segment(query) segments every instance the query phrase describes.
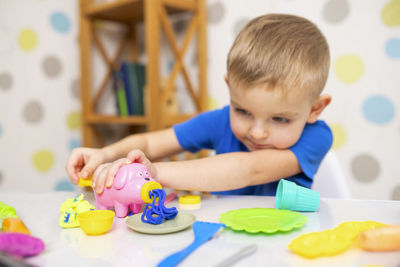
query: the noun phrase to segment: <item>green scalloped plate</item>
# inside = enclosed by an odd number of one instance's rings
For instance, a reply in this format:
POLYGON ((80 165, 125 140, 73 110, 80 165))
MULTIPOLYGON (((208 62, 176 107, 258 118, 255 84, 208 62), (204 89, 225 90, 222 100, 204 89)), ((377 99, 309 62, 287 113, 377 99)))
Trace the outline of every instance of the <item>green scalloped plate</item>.
POLYGON ((244 208, 242 209, 232 210, 222 214, 218 220, 230 228, 237 231, 245 231, 249 233, 257 233, 261 232, 271 234, 271 233, 291 231, 292 229, 301 228, 307 221, 307 217, 300 213, 292 211, 269 208, 244 208))

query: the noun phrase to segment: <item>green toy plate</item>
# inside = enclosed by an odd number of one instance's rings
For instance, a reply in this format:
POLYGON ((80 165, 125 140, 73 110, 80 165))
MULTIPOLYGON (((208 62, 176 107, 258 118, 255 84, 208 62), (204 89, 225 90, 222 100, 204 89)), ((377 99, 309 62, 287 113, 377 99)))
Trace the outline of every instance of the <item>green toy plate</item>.
POLYGON ((307 217, 297 212, 286 210, 281 210, 269 208, 244 208, 242 209, 232 210, 220 215, 219 220, 231 229, 239 231, 243 230, 250 233, 257 233, 261 232, 271 234, 279 231, 284 232, 297 228, 301 228, 307 221, 307 217))
POLYGON ((152 234, 164 234, 176 232, 183 230, 187 228, 193 224, 196 218, 193 214, 185 212, 180 211, 175 218, 171 220, 167 220, 160 224, 155 225, 148 223, 144 223, 141 219, 142 213, 134 214, 136 215, 129 216, 125 219, 127 226, 133 230, 141 233, 152 234))

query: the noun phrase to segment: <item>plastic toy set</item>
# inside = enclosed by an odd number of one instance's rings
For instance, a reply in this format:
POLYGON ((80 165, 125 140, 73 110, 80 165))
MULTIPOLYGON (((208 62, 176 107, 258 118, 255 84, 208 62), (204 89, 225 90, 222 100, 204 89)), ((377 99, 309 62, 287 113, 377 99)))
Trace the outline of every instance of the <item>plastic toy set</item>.
MULTIPOLYGON (((102 194, 95 194, 97 211, 89 202, 85 200, 83 195, 68 199, 61 205, 59 223, 62 228, 71 228, 80 227, 87 235, 98 235, 107 233, 112 228, 115 216, 119 218, 124 218, 128 227, 135 231, 148 234, 165 234, 180 231, 193 225, 195 240, 185 249, 167 257, 157 266, 175 266, 190 253, 213 236, 222 226, 235 231, 242 231, 252 234, 262 233, 275 234, 301 229, 307 221, 307 217, 299 212, 314 212, 318 210, 320 202, 320 196, 318 192, 299 186, 292 182, 283 179, 279 182, 276 193, 275 208, 255 208, 231 210, 220 215, 220 223, 198 222, 193 214, 183 211, 179 211, 174 207, 168 208, 164 205, 177 197, 176 192, 167 196, 160 184, 155 181, 145 165, 137 163, 121 166, 115 177, 113 184, 110 188, 106 188, 102 194), (142 213, 140 213, 143 204, 146 204, 142 213), (115 211, 107 210, 113 207, 115 211), (131 212, 133 216, 127 216, 131 212)), ((325 256, 334 256, 352 247, 356 246, 369 251, 383 251, 400 250, 400 226, 389 226, 382 223, 371 221, 345 222, 334 228, 323 231, 303 234, 292 240, 287 247, 297 255, 307 258, 315 258, 325 256)), ((23 257, 33 256, 42 252, 45 248, 43 241, 30 235, 30 231, 18 216, 14 208, 0 202, 0 221, 2 229, 0 233, 0 251, 11 255, 23 257)), ((192 210, 201 208, 201 201, 200 196, 181 196, 179 200, 180 209, 192 210)), ((252 246, 251 251, 246 248, 234 255, 235 259, 248 255, 255 251, 256 247, 252 246)), ((83 186, 91 186, 91 180, 81 180, 79 184, 83 186)))

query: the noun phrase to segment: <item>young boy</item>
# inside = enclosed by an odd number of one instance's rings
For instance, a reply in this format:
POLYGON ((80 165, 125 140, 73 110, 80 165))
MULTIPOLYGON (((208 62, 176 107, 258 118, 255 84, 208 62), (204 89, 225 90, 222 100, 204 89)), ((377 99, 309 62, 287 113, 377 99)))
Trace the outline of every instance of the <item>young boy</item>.
POLYGON ((332 135, 328 126, 322 121, 316 120, 331 100, 330 95, 320 95, 326 83, 330 62, 329 49, 325 38, 319 30, 312 22, 297 16, 277 14, 269 14, 252 19, 239 33, 228 55, 226 82, 229 88, 230 98, 230 105, 218 110, 203 113, 187 121, 165 130, 129 136, 116 143, 101 149, 79 148, 72 152, 67 162, 66 169, 73 183, 78 183, 78 177, 88 178, 93 173, 93 187, 97 193, 101 193, 105 186, 110 187, 120 166, 134 161, 146 164, 150 169, 154 178, 164 186, 181 190, 210 191, 221 194, 275 195, 277 182, 283 178, 293 181, 302 186, 310 188, 315 174, 321 161, 332 145, 332 135), (152 161, 184 151, 196 152, 201 149, 214 149, 217 155, 210 157, 186 161, 150 163, 152 161))

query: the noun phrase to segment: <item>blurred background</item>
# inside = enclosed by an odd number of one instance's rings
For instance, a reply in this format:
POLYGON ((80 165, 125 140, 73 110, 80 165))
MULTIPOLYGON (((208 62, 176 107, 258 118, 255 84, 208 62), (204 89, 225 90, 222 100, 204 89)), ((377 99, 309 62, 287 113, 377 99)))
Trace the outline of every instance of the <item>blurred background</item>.
MULTIPOLYGON (((253 17, 267 13, 287 13, 303 16, 317 24, 327 38, 331 48, 331 64, 330 75, 325 91, 333 96, 333 101, 322 117, 332 128, 334 135, 333 149, 336 153, 353 197, 365 199, 391 199, 400 200, 400 122, 399 118, 400 96, 400 0, 323 0, 319 1, 291 0, 207 0, 208 91, 210 109, 221 107, 229 103, 228 92, 223 77, 226 70, 226 55, 237 33, 253 17)), ((0 191, 18 191, 41 192, 56 190, 74 190, 74 186, 70 183, 64 168, 66 160, 72 149, 81 145, 80 98, 79 29, 78 0, 0 0, 0 191)), ((115 47, 120 31, 113 25, 98 22, 97 26, 111 51, 115 47)), ((115 114, 115 97, 110 91, 101 104, 104 113, 115 114)), ((180 15, 173 19, 173 26, 178 37, 182 35, 187 25, 187 17, 180 15)), ((166 73, 173 64, 173 53, 163 48, 161 69, 166 73)), ((105 70, 97 53, 94 59, 94 84, 101 83, 99 78, 105 70)), ((190 111, 191 107, 185 105, 185 94, 179 93, 184 83, 177 81, 177 89, 181 112, 190 111)), ((187 69, 196 68, 195 55, 185 58, 187 69)), ((109 132, 109 141, 119 137, 112 128, 109 132)), ((139 29, 139 42, 145 42, 139 29)), ((161 45, 167 45, 164 38, 161 45)))

